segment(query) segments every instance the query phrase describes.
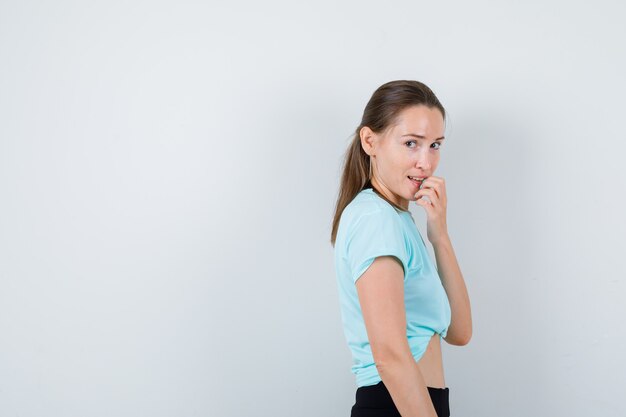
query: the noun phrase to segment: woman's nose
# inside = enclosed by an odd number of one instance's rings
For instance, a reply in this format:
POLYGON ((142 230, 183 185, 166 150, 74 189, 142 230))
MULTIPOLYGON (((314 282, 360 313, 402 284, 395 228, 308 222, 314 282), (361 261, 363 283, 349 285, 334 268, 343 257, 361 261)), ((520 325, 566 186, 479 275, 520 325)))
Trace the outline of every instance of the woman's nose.
POLYGON ((431 167, 431 163, 428 157, 429 156, 419 156, 416 162, 416 167, 423 170, 424 171, 429 171, 431 167))

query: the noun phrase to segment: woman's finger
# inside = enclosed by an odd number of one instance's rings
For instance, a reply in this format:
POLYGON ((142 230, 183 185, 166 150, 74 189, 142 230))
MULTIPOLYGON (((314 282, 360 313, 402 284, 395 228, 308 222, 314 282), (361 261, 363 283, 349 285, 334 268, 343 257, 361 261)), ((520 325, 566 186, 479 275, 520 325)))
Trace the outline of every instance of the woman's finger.
POLYGON ((430 189, 434 191, 444 207, 446 207, 447 203, 447 199, 445 187, 445 182, 443 178, 437 177, 429 177, 423 182, 421 186, 420 191, 424 189, 430 189))
POLYGON ((440 203, 439 198, 435 190, 431 188, 424 188, 419 191, 416 194, 417 201, 418 201, 424 198, 419 198, 417 197, 422 197, 427 196, 429 201, 434 207, 438 207, 440 203))

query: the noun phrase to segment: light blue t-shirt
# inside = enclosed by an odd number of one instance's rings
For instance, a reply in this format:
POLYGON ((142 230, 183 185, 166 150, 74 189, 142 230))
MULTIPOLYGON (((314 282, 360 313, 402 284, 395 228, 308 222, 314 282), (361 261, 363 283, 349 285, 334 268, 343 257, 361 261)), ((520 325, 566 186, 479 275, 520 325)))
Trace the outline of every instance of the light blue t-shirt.
POLYGON ((448 298, 435 266, 426 249, 425 244, 410 212, 401 212, 378 195, 369 187, 360 192, 346 207, 341 216, 336 237, 334 252, 336 274, 344 333, 353 357, 352 371, 356 376, 357 387, 377 384, 381 380, 374 362, 361 310, 355 283, 373 262, 376 257, 390 255, 397 257, 402 263, 404 270, 404 297, 407 326, 407 339, 414 358, 417 362, 423 355, 432 336, 436 333, 445 338, 451 319, 451 312, 448 298))

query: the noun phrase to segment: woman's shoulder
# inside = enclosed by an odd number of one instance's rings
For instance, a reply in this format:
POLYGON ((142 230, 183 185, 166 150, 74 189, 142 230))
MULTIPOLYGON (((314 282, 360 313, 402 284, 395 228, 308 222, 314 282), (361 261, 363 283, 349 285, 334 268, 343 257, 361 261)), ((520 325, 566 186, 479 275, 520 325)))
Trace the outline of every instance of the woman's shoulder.
POLYGON ((342 214, 342 220, 349 222, 358 220, 362 216, 375 214, 383 216, 391 216, 395 217, 397 214, 396 209, 379 196, 370 188, 366 188, 358 193, 355 197, 345 208, 342 214))
POLYGON ((371 189, 363 189, 346 207, 341 216, 338 229, 336 242, 336 250, 345 250, 350 242, 361 242, 361 244, 371 244, 375 241, 392 241, 397 243, 399 239, 406 239, 405 223, 394 207, 371 189))

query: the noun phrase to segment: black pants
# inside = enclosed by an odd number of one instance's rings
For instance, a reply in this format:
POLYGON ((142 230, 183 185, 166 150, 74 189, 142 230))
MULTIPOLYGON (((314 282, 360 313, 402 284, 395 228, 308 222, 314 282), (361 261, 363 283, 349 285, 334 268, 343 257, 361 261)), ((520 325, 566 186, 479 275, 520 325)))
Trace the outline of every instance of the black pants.
MULTIPOLYGON (((381 381, 375 385, 358 387, 356 393, 356 401, 351 410, 351 417, 401 417, 385 385, 381 381)), ((427 387, 432 401, 438 417, 450 417, 449 400, 449 387, 441 388, 427 387)))

